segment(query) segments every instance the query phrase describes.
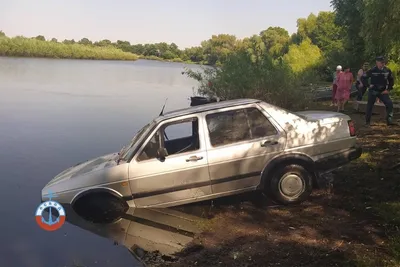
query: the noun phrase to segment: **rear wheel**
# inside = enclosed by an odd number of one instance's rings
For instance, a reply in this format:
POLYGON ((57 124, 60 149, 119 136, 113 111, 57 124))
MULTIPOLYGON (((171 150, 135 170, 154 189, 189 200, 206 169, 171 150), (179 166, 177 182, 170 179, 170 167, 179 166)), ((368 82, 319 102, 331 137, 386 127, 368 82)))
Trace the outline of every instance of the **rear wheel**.
POLYGON ((284 205, 293 204, 297 204, 302 202, 308 198, 312 191, 313 187, 312 181, 313 177, 311 173, 301 165, 293 164, 289 164, 291 165, 281 166, 273 173, 271 178, 267 189, 274 201, 284 205))
POLYGON ((89 221, 97 223, 109 223, 118 219, 125 213, 129 206, 125 202, 118 198, 106 192, 102 193, 94 193, 83 196, 77 200, 73 207, 76 213, 83 218, 89 221))

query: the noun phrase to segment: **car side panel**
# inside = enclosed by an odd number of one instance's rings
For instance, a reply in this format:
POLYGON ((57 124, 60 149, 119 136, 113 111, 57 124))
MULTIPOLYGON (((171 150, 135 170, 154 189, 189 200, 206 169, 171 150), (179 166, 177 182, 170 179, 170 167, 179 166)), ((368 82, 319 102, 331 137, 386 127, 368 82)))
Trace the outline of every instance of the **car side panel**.
MULTIPOLYGON (((168 120, 163 123, 168 123, 175 120, 179 120, 193 117, 197 117, 199 124, 199 132, 200 150, 166 156, 164 163, 158 159, 153 159, 142 161, 137 161, 135 156, 129 166, 129 181, 134 202, 137 207, 148 207, 162 204, 168 206, 168 203, 177 203, 183 201, 193 201, 204 196, 211 194, 211 189, 208 168, 208 163, 203 131, 200 115, 190 115, 168 120), (202 159, 197 161, 187 161, 192 155, 202 159)), ((162 125, 160 125, 153 131, 155 132, 162 125)), ((153 133, 147 138, 150 139, 153 133)))
MULTIPOLYGON (((272 120, 270 120, 278 131, 277 135, 226 145, 219 147, 212 147, 210 140, 206 120, 203 120, 205 132, 210 176, 213 194, 219 194, 230 191, 241 190, 259 185, 262 171, 266 163, 269 159, 282 152, 285 148, 286 136, 285 132, 272 120), (276 141, 278 144, 265 147, 262 147, 261 144, 266 141, 276 141)), ((255 104, 223 109, 216 111, 205 113, 205 115, 216 112, 255 107, 259 109, 268 119, 269 115, 255 104)))
POLYGON ((318 158, 319 155, 323 155, 329 153, 334 153, 341 150, 350 148, 355 146, 356 142, 355 138, 352 138, 348 137, 350 138, 345 138, 327 141, 327 142, 304 145, 296 147, 289 148, 284 151, 288 153, 293 153, 295 152, 304 154, 308 155, 313 158, 318 158))

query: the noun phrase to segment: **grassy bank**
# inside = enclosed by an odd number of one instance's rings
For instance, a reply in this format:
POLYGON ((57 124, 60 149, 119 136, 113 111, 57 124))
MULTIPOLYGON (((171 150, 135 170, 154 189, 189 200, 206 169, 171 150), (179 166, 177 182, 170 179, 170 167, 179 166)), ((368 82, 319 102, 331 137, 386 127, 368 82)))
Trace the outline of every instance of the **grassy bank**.
MULTIPOLYGON (((171 263, 164 262, 153 263, 149 266, 277 266, 285 267, 298 266, 328 266, 391 267, 400 266, 400 172, 398 154, 400 147, 398 136, 399 127, 390 128, 385 126, 380 119, 374 116, 375 125, 370 128, 363 128, 364 114, 349 114, 357 125, 359 141, 364 149, 364 156, 329 175, 334 181, 328 189, 315 191, 310 200, 298 206, 287 207, 275 206, 266 198, 254 198, 254 194, 232 197, 214 201, 212 208, 209 202, 203 203, 205 211, 211 210, 212 218, 201 233, 189 247, 177 255, 179 261, 171 263)), ((330 110, 329 106, 313 107, 313 109, 330 110)))
POLYGON ((0 37, 0 56, 27 57, 53 58, 68 59, 80 59, 103 60, 135 60, 139 58, 134 54, 123 51, 114 47, 102 47, 88 46, 80 44, 67 44, 20 37, 9 38, 7 37, 0 37))
POLYGON ((141 59, 152 60, 166 62, 172 62, 188 64, 204 65, 207 63, 205 62, 195 62, 188 60, 183 60, 180 58, 169 59, 165 59, 160 57, 154 56, 149 56, 139 55, 138 58, 141 59))

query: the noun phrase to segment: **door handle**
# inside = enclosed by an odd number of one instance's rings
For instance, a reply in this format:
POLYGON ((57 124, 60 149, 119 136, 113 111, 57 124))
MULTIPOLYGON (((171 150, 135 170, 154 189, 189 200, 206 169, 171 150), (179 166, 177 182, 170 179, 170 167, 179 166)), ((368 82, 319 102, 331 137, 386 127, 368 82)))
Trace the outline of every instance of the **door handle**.
POLYGON ((196 156, 193 156, 189 157, 187 160, 186 158, 186 162, 190 162, 197 161, 203 159, 203 157, 202 156, 198 157, 196 156))
POLYGON ((277 141, 273 141, 269 140, 270 141, 266 141, 261 144, 261 147, 264 147, 276 145, 279 143, 277 141))

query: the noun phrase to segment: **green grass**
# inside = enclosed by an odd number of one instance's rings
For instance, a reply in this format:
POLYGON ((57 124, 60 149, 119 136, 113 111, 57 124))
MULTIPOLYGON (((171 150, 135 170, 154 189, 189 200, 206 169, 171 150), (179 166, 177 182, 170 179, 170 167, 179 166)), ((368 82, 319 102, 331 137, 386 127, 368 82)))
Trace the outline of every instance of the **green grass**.
POLYGON ((20 37, 9 38, 7 37, 0 37, 0 56, 23 57, 55 58, 70 59, 80 59, 103 60, 134 60, 139 59, 137 55, 128 52, 124 52, 121 50, 114 47, 99 47, 77 44, 67 44, 20 37))
MULTIPOLYGON (((384 220, 387 223, 400 226, 400 202, 386 202, 384 203, 380 203, 380 204, 376 206, 376 210, 384 220)), ((400 255, 400 251, 399 249, 399 253, 400 255)))
POLYGON ((399 229, 400 225, 400 202, 388 202, 384 203, 381 203, 375 206, 375 210, 383 220, 387 224, 392 228, 397 229, 397 231, 392 231, 392 235, 389 238, 389 247, 393 256, 393 266, 400 266, 400 233, 399 229))
POLYGON ((377 166, 377 162, 372 155, 368 152, 363 152, 359 158, 356 160, 362 162, 366 164, 371 168, 376 168, 377 166))

